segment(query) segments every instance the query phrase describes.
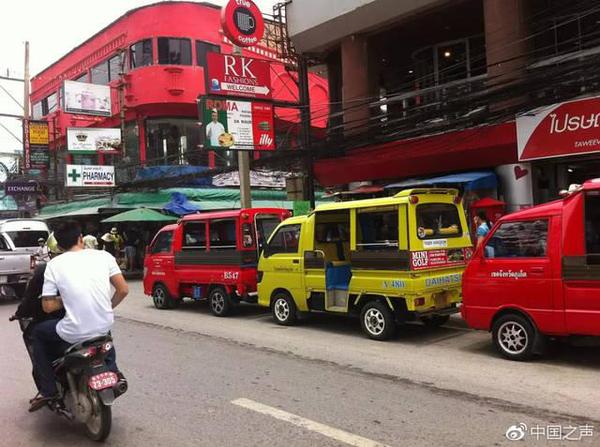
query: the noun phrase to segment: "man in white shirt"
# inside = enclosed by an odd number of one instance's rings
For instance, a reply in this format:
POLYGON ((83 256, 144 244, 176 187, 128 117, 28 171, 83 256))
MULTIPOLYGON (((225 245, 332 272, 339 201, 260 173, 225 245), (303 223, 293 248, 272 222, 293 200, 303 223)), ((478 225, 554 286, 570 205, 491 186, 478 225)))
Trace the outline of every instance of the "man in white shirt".
MULTIPOLYGON (((67 222, 54 232, 58 244, 65 252, 48 263, 45 271, 42 298, 42 307, 47 314, 64 307, 66 316, 59 320, 49 320, 39 323, 33 330, 34 365, 40 379, 40 393, 41 397, 33 400, 29 411, 35 411, 43 406, 57 394, 52 361, 60 356, 68 346, 98 336, 105 335, 111 330, 114 320, 113 309, 128 295, 128 287, 114 257, 105 251, 93 250, 84 250, 81 228, 77 222, 67 222)), ((115 356, 106 357, 108 368, 116 371, 115 356)))
POLYGON ((212 120, 206 127, 206 135, 210 142, 210 147, 219 147, 219 138, 225 131, 223 124, 218 121, 218 111, 213 108, 211 116, 212 120))

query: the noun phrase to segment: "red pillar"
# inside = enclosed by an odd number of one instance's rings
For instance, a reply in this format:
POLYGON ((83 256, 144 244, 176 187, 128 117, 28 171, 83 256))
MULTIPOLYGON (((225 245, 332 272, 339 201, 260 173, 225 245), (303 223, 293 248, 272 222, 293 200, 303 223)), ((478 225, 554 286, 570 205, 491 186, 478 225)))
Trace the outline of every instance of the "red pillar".
POLYGON ((138 140, 139 146, 139 156, 140 164, 144 164, 146 160, 146 136, 145 121, 144 117, 138 117, 137 120, 138 134, 139 142, 138 140))
MULTIPOLYGON (((489 85, 493 87, 505 88, 514 82, 519 80, 524 76, 529 57, 530 43, 531 39, 527 39, 528 31, 526 12, 529 4, 529 0, 484 0, 484 11, 486 51, 489 85)), ((512 98, 497 106, 504 106, 515 105, 526 100, 522 98, 512 98)))
POLYGON ((346 38, 342 41, 341 46, 342 84, 342 94, 344 113, 344 129, 346 134, 365 131, 370 115, 368 104, 369 100, 362 100, 371 96, 368 53, 368 44, 367 40, 364 36, 354 35, 346 38))

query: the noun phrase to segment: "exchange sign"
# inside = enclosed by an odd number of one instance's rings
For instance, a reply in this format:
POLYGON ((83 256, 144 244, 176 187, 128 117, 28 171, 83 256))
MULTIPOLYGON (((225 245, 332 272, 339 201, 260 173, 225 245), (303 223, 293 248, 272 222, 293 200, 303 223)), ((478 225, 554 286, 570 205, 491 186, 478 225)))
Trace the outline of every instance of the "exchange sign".
POLYGON ((275 150, 275 136, 273 124, 273 108, 271 104, 258 102, 207 98, 200 102, 201 115, 204 125, 205 147, 213 149, 217 148, 228 149, 255 150, 275 150))
POLYGON ((115 187, 115 175, 114 166, 82 165, 66 165, 66 187, 115 187))

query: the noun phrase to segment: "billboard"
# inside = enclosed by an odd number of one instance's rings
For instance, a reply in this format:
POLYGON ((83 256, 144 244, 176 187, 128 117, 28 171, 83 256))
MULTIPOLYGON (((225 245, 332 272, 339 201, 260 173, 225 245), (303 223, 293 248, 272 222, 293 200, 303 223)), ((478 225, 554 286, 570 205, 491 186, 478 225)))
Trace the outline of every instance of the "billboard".
POLYGON ((113 128, 67 128, 67 147, 68 151, 79 153, 114 153, 121 150, 122 146, 121 130, 113 128))
POLYGON ((566 102, 543 107, 516 117, 518 153, 519 161, 524 161, 591 153, 600 151, 600 97, 594 97, 566 102))
POLYGON ((205 141, 204 146, 210 149, 267 150, 275 150, 275 135, 273 123, 273 108, 271 104, 252 101, 243 101, 227 99, 205 98, 200 103, 200 114, 203 125, 205 141))
POLYGON ((48 169, 50 160, 49 153, 49 130, 47 121, 39 121, 23 120, 23 142, 24 148, 25 170, 32 170, 48 169))
POLYGON ((66 165, 66 180, 65 185, 68 187, 115 187, 115 173, 114 166, 84 165, 66 165))
POLYGON ((72 81, 64 81, 64 99, 63 110, 67 113, 87 114, 101 116, 111 116, 111 96, 110 87, 106 85, 101 85, 72 81))
POLYGON ((208 53, 207 58, 206 89, 209 94, 250 97, 260 99, 271 99, 271 88, 270 63, 267 61, 231 55, 225 55, 218 53, 208 53))

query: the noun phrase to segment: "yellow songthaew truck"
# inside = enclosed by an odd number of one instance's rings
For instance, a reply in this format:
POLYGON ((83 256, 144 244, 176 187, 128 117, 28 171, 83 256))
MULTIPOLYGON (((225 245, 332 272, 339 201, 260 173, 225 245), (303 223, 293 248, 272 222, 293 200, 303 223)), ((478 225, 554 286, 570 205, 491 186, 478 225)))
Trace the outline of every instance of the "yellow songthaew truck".
POLYGON ((282 325, 294 325, 299 312, 317 311, 359 315, 363 331, 371 338, 381 340, 391 337, 400 323, 417 319, 432 325, 443 324, 456 309, 461 300, 461 282, 463 270, 472 253, 471 243, 464 211, 457 189, 407 189, 392 197, 335 203, 319 206, 310 215, 288 218, 277 227, 263 248, 258 267, 258 305, 271 308, 275 322, 282 325))

